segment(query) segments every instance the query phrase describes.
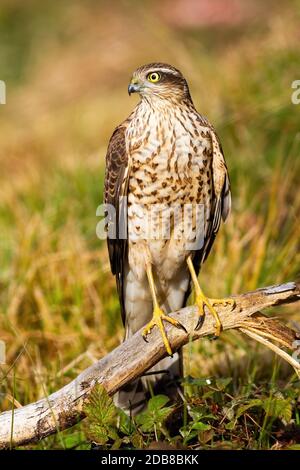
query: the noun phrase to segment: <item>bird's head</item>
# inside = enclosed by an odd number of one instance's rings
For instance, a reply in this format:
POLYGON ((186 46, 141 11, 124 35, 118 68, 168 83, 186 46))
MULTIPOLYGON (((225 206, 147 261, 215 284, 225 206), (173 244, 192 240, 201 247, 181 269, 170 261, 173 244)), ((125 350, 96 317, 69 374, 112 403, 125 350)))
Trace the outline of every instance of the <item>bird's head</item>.
POLYGON ((191 100, 188 86, 186 81, 182 74, 179 70, 168 64, 160 63, 151 63, 140 67, 134 72, 128 88, 129 95, 136 92, 140 94, 142 98, 150 99, 153 98, 172 101, 173 102, 180 102, 183 100, 191 100))

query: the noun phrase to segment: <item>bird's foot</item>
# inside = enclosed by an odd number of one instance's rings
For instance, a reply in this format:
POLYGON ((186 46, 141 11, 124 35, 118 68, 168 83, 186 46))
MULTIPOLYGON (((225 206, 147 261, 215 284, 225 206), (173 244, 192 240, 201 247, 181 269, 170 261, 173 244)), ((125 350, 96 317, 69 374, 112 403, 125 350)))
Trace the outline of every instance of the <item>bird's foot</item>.
POLYGON ((222 305, 224 306, 231 305, 233 309, 235 302, 232 298, 214 299, 208 298, 204 295, 202 291, 196 296, 196 302, 195 302, 198 307, 199 311, 199 318, 195 329, 197 330, 201 328, 205 317, 205 305, 211 314, 215 319, 215 333, 214 337, 217 338, 220 336, 222 325, 221 321, 217 312, 213 305, 222 305))
POLYGON ((165 328, 163 324, 163 320, 167 322, 178 328, 182 329, 186 331, 185 327, 178 321, 166 315, 163 311, 159 306, 155 306, 154 308, 152 320, 147 324, 143 330, 142 335, 145 341, 147 342, 147 336, 151 331, 153 327, 157 326, 161 333, 165 347, 169 355, 172 356, 172 352, 169 341, 166 334, 165 328))

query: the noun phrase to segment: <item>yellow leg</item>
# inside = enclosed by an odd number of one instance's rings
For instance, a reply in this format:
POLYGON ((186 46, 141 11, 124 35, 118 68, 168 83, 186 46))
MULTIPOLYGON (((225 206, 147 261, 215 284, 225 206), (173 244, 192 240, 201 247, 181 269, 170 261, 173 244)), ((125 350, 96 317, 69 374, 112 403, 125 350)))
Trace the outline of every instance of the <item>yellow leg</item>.
POLYGON ((150 289, 153 302, 153 316, 151 321, 147 324, 143 330, 142 335, 146 342, 147 340, 147 336, 151 331, 154 326, 158 327, 161 333, 165 347, 169 355, 172 355, 172 351, 164 328, 163 321, 166 321, 171 324, 186 331, 183 325, 178 321, 166 315, 160 307, 157 298, 153 276, 151 263, 147 267, 147 275, 150 289))
POLYGON ((210 299, 206 297, 201 288, 199 284, 198 278, 194 268, 191 257, 190 255, 187 259, 188 268, 190 272, 195 289, 196 299, 196 304, 199 310, 199 319, 195 329, 199 329, 202 325, 204 320, 205 314, 205 305, 211 314, 215 319, 215 336, 217 337, 221 334, 222 325, 218 314, 213 305, 221 304, 225 306, 230 305, 234 306, 236 304, 232 298, 216 299, 210 299))

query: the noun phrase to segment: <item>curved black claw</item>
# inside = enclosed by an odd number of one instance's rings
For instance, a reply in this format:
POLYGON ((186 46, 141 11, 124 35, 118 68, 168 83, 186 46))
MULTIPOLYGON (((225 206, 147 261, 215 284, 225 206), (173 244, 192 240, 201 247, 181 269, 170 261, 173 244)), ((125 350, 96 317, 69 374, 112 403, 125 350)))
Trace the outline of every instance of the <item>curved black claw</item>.
POLYGON ((214 341, 218 339, 219 339, 219 335, 213 335, 211 338, 212 341, 214 341))
POLYGON ((197 326, 196 324, 195 330, 199 330, 202 326, 205 318, 205 315, 200 315, 198 319, 197 326))
POLYGON ((148 343, 147 337, 144 335, 142 335, 143 340, 147 343, 148 343))
POLYGON ((188 332, 182 323, 178 322, 178 324, 176 326, 181 329, 186 333, 188 333, 188 332))

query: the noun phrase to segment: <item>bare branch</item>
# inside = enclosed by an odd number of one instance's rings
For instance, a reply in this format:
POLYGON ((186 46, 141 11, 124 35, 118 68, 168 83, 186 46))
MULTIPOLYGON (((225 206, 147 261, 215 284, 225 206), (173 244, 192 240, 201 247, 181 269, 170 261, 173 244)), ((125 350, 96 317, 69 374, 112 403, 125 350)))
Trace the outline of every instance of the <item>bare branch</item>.
MULTIPOLYGON (((36 402, 20 408, 0 414, 0 448, 7 448, 34 442, 52 434, 70 427, 84 417, 83 406, 95 384, 101 383, 111 396, 124 385, 141 375, 166 355, 161 336, 157 330, 153 330, 149 338, 149 342, 145 343, 139 331, 135 335, 106 356, 81 373, 75 380, 51 395, 36 402)), ((279 346, 274 346, 270 339, 292 350, 293 342, 297 337, 296 333, 276 321, 256 314, 261 310, 272 306, 294 302, 300 299, 300 285, 293 282, 289 283, 265 288, 234 297, 235 303, 235 308, 221 306, 217 308, 224 330, 239 328, 254 339, 272 348, 275 352, 282 351, 279 346)), ((193 330, 198 320, 196 307, 187 307, 171 315, 184 325, 188 333, 167 324, 166 329, 171 346, 174 351, 186 344, 190 339, 195 340, 214 333, 214 319, 208 314, 200 331, 193 330)), ((288 360, 296 369, 300 369, 299 364, 295 361, 288 360)), ((288 358, 281 354, 286 359, 288 358)))

